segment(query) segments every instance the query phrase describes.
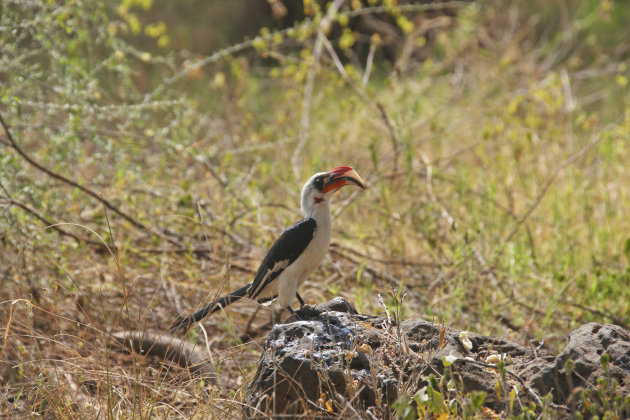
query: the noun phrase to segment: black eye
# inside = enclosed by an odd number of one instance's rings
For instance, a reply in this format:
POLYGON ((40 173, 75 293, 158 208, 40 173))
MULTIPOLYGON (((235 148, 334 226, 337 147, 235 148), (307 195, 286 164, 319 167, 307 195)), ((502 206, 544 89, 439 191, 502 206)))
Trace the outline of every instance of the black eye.
POLYGON ((320 191, 323 189, 324 185, 324 176, 319 176, 315 178, 314 183, 313 183, 315 188, 319 191, 320 191))

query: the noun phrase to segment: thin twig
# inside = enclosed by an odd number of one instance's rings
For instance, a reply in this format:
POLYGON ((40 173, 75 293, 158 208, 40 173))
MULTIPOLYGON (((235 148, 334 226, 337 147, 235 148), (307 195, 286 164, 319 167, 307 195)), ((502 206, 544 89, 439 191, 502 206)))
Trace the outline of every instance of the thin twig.
POLYGON ((504 245, 509 242, 516 233, 521 225, 525 222, 541 202, 550 187, 563 170, 574 163, 582 157, 603 138, 599 133, 595 138, 584 147, 569 157, 559 166, 555 170, 543 185, 541 191, 536 198, 534 202, 518 220, 513 228, 502 242, 500 243, 504 245))
POLYGON ((383 6, 367 7, 343 13, 343 15, 350 17, 354 17, 371 14, 390 13, 395 10, 402 12, 416 12, 434 10, 441 10, 449 8, 454 8, 470 6, 475 3, 468 1, 447 1, 445 2, 441 2, 417 4, 407 4, 392 6, 383 6))
POLYGON ((366 66, 362 81, 362 89, 364 92, 366 88, 369 81, 370 76, 374 57, 376 49, 376 45, 375 43, 371 43, 370 48, 366 62, 366 66))
POLYGON ((302 105, 299 140, 298 144, 292 156, 292 163, 295 177, 297 178, 301 175, 299 171, 299 160, 303 149, 310 137, 310 111, 312 100, 312 96, 315 78, 322 52, 322 45, 327 39, 325 34, 330 26, 344 0, 335 0, 328 9, 326 14, 321 20, 319 24, 313 52, 313 61, 306 78, 306 82, 302 105))
POLYGON ((598 315, 604 318, 607 318, 619 326, 627 330, 630 329, 630 325, 621 319, 614 316, 609 313, 604 312, 593 308, 591 308, 579 303, 570 301, 560 301, 566 304, 572 306, 582 309, 593 314, 598 315))
POLYGON ((69 237, 75 240, 77 244, 86 243, 98 246, 103 248, 103 244, 100 242, 88 239, 82 238, 76 235, 61 228, 60 225, 65 223, 55 223, 47 219, 35 210, 31 208, 25 204, 18 201, 14 199, 9 197, 1 200, 12 206, 18 207, 27 213, 31 215, 46 225, 46 228, 51 228, 56 231, 63 236, 69 237))
POLYGON ((392 142, 392 146, 394 153, 394 166, 396 166, 400 156, 399 147, 400 141, 396 130, 384 106, 379 102, 374 101, 361 89, 357 85, 348 75, 342 63, 330 42, 327 38, 323 38, 323 42, 333 62, 339 73, 348 86, 352 88, 358 96, 366 102, 370 106, 377 111, 386 127, 392 142))
MULTIPOLYGON (((542 401, 536 390, 526 385, 525 381, 521 377, 515 373, 506 369, 507 374, 511 376, 518 381, 534 401, 539 408, 543 407, 542 401)), ((467 363, 472 363, 487 368, 498 369, 496 365, 483 362, 467 358, 461 358, 457 360, 467 363)))
MULTIPOLYGON (((437 268, 444 267, 448 263, 442 264, 432 262, 410 261, 399 259, 384 259, 363 253, 334 242, 330 244, 330 248, 345 251, 358 257, 365 258, 372 262, 382 263, 388 265, 395 265, 417 267, 430 267, 437 268)), ((338 252, 338 255, 345 256, 342 252, 338 252)))
POLYGON ((387 321, 390 327, 392 325, 391 318, 391 316, 388 308, 385 304, 383 299, 380 293, 378 293, 377 296, 379 301, 385 310, 387 317, 387 321))

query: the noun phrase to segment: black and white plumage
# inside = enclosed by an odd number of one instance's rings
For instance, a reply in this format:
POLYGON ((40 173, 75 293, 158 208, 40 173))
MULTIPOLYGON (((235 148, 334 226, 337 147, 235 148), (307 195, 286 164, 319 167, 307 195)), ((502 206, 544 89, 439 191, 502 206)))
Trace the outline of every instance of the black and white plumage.
POLYGON ((261 264, 248 292, 250 298, 257 298, 261 291, 278 277, 288 267, 295 262, 308 246, 314 237, 317 229, 317 222, 312 218, 304 218, 287 229, 276 241, 270 249, 261 264))
POLYGON ((351 167, 341 166, 330 171, 315 174, 304 185, 301 195, 301 209, 306 217, 291 226, 274 242, 263 260, 253 281, 231 293, 216 300, 188 317, 178 320, 172 328, 171 334, 181 328, 186 328, 210 314, 219 310, 239 299, 246 296, 261 303, 276 299, 279 306, 293 312, 291 306, 297 298, 302 306, 304 302, 297 292, 298 288, 322 261, 328 249, 331 237, 331 222, 330 199, 335 192, 345 185, 356 185, 365 190, 365 185, 359 176, 351 167))

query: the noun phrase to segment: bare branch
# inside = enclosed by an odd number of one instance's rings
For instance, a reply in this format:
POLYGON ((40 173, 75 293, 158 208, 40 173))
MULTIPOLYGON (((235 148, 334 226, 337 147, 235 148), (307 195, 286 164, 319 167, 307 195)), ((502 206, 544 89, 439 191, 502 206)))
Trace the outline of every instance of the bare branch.
POLYGON ((102 202, 102 204, 119 215, 136 227, 143 230, 160 237, 170 242, 179 246, 183 246, 180 242, 161 233, 139 221, 128 214, 97 193, 86 187, 70 179, 47 168, 30 157, 17 143, 13 137, 6 122, 0 113, 0 122, 5 132, 11 147, 26 161, 33 166, 51 177, 80 190, 85 193, 102 202))

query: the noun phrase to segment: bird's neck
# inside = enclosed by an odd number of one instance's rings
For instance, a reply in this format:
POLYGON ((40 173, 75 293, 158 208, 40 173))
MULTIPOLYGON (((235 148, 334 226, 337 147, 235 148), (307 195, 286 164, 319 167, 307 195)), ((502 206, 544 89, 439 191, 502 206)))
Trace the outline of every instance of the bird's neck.
POLYGON ((331 210, 328 201, 323 202, 315 203, 314 204, 305 209, 305 216, 308 218, 313 218, 317 223, 318 227, 329 226, 331 225, 331 210))

